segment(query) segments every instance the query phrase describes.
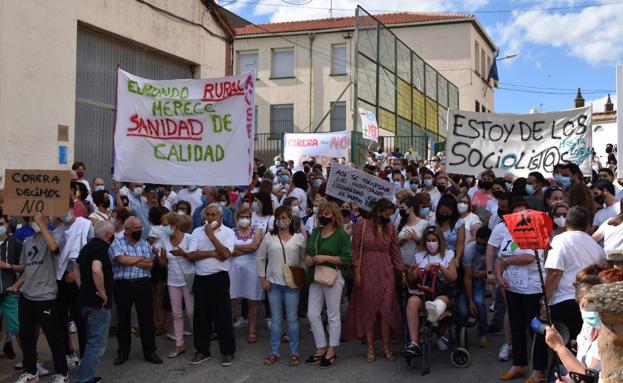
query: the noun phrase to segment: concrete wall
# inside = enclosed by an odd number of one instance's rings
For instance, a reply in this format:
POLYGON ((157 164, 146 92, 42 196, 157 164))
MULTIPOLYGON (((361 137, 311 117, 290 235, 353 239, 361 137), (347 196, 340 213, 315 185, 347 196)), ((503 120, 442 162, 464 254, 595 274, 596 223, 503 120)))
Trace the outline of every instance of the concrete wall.
MULTIPOLYGON (((75 105, 76 65, 76 46, 78 23, 84 23, 147 47, 179 57, 197 65, 196 76, 203 78, 224 75, 226 66, 226 42, 211 36, 200 27, 176 20, 134 0, 1 0, 0 8, 0 174, 4 175, 4 169, 13 167, 32 168, 58 168, 57 137, 57 124, 69 125, 69 164, 73 161, 73 148, 75 105)), ((151 4, 203 25, 218 35, 226 36, 200 0, 146 0, 151 4)))
POLYGON ((459 109, 473 112, 476 99, 489 110, 494 111, 494 93, 476 71, 474 53, 474 42, 478 41, 480 48, 484 47, 487 55, 493 59, 494 53, 473 25, 467 22, 459 23, 435 24, 405 27, 390 28, 398 37, 447 79, 459 88, 459 109))
MULTIPOLYGON (((236 39, 234 45, 234 68, 237 69, 238 52, 253 51, 258 52, 258 77, 256 83, 256 103, 258 107, 258 133, 266 133, 270 132, 270 105, 281 104, 294 104, 294 131, 299 132, 308 132, 316 127, 330 107, 330 103, 336 100, 350 80, 350 75, 331 76, 331 44, 347 43, 347 51, 351 53, 347 55, 347 72, 349 72, 352 51, 352 39, 344 39, 344 33, 337 32, 311 35, 305 34, 286 36, 287 40, 272 36, 247 39, 243 38, 236 39), (294 78, 276 79, 271 79, 271 57, 272 49, 294 47, 295 65, 294 78), (313 50, 310 62, 310 42, 313 50), (312 94, 310 104, 310 77, 312 94), (310 121, 310 107, 312 112, 310 121)), ((341 98, 347 102, 347 127, 352 126, 352 116, 351 95, 350 90, 341 98)), ((329 131, 329 118, 328 117, 318 131, 329 131)))

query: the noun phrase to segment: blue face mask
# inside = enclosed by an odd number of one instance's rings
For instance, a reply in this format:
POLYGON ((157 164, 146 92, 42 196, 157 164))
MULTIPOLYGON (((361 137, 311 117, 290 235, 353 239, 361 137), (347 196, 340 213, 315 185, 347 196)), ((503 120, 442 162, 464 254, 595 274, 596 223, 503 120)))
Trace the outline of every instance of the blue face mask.
POLYGON ((423 218, 428 216, 430 212, 430 208, 428 207, 422 207, 424 208, 420 208, 418 212, 418 215, 423 218))
POLYGON ((600 328, 601 325, 600 316, 598 312, 591 311, 587 311, 580 309, 581 314, 582 318, 585 323, 593 328, 600 328))
POLYGON ((425 180, 423 182, 425 186, 429 187, 433 185, 433 180, 431 179, 423 179, 425 180))
POLYGON ((415 181, 412 183, 410 183, 410 189, 412 190, 416 190, 418 189, 418 185, 415 181))
POLYGON ((5 236, 7 233, 7 227, 5 226, 0 226, 0 236, 5 236))
POLYGON ((535 185, 528 184, 525 186, 525 190, 528 195, 533 195, 535 191, 534 186, 535 185))
POLYGON ((202 194, 201 196, 201 200, 202 204, 206 204, 208 201, 207 196, 202 194))
POLYGON ((163 231, 163 234, 168 237, 172 236, 173 232, 173 229, 169 226, 164 226, 162 227, 163 231))
POLYGON ((561 176, 560 178, 560 182, 563 186, 564 188, 568 188, 572 183, 572 181, 570 177, 561 176))
POLYGON ((323 179, 315 179, 313 182, 313 183, 315 187, 319 187, 321 186, 323 181, 321 180, 323 179))
POLYGON ((288 182, 289 176, 287 175, 280 175, 279 178, 282 183, 284 183, 288 182))

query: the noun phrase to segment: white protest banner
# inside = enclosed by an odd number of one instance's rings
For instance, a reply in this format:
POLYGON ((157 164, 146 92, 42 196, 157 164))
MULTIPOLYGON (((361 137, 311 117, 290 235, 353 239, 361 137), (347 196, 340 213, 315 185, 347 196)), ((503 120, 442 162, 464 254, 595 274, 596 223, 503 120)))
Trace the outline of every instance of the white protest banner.
POLYGON ((196 80, 192 79, 155 81, 141 78, 119 69, 117 80, 117 111, 114 140, 115 150, 114 177, 117 181, 140 182, 180 185, 207 185, 216 186, 249 184, 251 180, 253 159, 254 93, 254 78, 251 73, 228 77, 196 80))
POLYGON ((616 85, 617 105, 616 109, 617 113, 617 148, 620 150, 617 150, 617 161, 618 165, 617 172, 619 178, 623 177, 623 116, 622 118, 623 110, 623 65, 620 64, 616 66, 616 85))
POLYGON ((378 142, 379 129, 375 113, 359 107, 359 112, 362 124, 362 128, 363 138, 370 140, 374 142, 378 142))
POLYGON ((448 115, 448 135, 446 145, 446 172, 457 174, 478 174, 485 170, 492 169, 499 177, 506 173, 511 173, 518 177, 526 177, 531 171, 538 171, 544 174, 551 174, 554 166, 560 162, 576 163, 585 174, 590 174, 592 149, 591 136, 592 107, 586 107, 566 111, 531 114, 507 114, 479 113, 449 110, 448 115))
POLYGON ((333 158, 345 157, 347 163, 349 160, 349 152, 351 143, 350 138, 350 132, 344 131, 339 132, 323 133, 286 133, 284 139, 284 160, 294 160, 294 167, 300 167, 303 161, 307 160, 311 157, 315 157, 317 163, 321 163, 325 167, 330 164, 333 158))
POLYGON ((332 164, 330 174, 327 183, 326 194, 344 201, 356 203, 360 209, 368 211, 372 209, 372 203, 381 198, 387 198, 392 201, 395 191, 395 185, 378 177, 338 163, 332 164))

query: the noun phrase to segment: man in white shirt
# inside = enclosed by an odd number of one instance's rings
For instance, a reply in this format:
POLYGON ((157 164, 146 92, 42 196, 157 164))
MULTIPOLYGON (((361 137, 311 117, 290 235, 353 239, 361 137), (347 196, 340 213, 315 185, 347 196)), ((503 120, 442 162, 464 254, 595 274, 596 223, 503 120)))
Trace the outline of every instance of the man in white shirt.
POLYGON ((595 230, 610 218, 620 213, 620 205, 616 198, 614 185, 611 182, 603 180, 598 180, 593 184, 591 188, 596 204, 603 207, 594 214, 593 225, 595 230))
POLYGON ((217 203, 210 203, 202 213, 204 225, 196 228, 191 235, 190 249, 188 253, 178 249, 171 251, 174 256, 183 256, 195 263, 195 274, 193 286, 194 300, 193 334, 196 351, 195 358, 191 361, 191 365, 197 365, 210 358, 210 340, 213 330, 217 333, 220 351, 222 355, 221 365, 224 367, 232 365, 235 347, 229 290, 230 282, 228 273, 230 266, 229 259, 234 251, 235 236, 234 231, 222 224, 223 216, 222 207, 217 203))
POLYGON ((172 189, 171 185, 162 185, 161 188, 163 195, 161 199, 161 204, 170 211, 172 211, 174 206, 177 204, 178 200, 178 194, 174 191, 172 189))
POLYGON ((269 167, 269 169, 275 176, 278 172, 278 171, 282 169, 282 163, 281 165, 282 160, 281 156, 278 155, 274 157, 274 164, 269 167))
POLYGON ((590 214, 586 208, 579 206, 574 206, 568 212, 566 222, 566 231, 554 237, 551 243, 551 247, 544 265, 547 273, 545 288, 549 303, 552 320, 564 323, 570 331, 570 339, 575 339, 581 329, 582 319, 578 304, 575 300, 575 289, 574 285, 578 272, 587 266, 595 264, 603 265, 606 260, 604 251, 586 232, 590 225, 590 214))
POLYGON ((178 201, 188 201, 191 205, 191 210, 190 215, 192 216, 197 208, 198 208, 203 204, 202 199, 202 190, 196 185, 190 185, 186 188, 182 189, 178 192, 177 198, 178 196, 178 201))

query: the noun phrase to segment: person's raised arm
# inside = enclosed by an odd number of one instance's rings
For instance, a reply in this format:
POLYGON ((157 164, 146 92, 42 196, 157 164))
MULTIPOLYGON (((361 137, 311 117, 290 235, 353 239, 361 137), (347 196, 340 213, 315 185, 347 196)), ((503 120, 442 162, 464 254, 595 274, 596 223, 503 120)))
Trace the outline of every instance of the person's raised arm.
POLYGON ((57 243, 48 229, 47 223, 41 213, 37 212, 34 217, 35 222, 36 222, 40 229, 41 234, 42 234, 47 245, 52 253, 59 253, 59 247, 57 243))

